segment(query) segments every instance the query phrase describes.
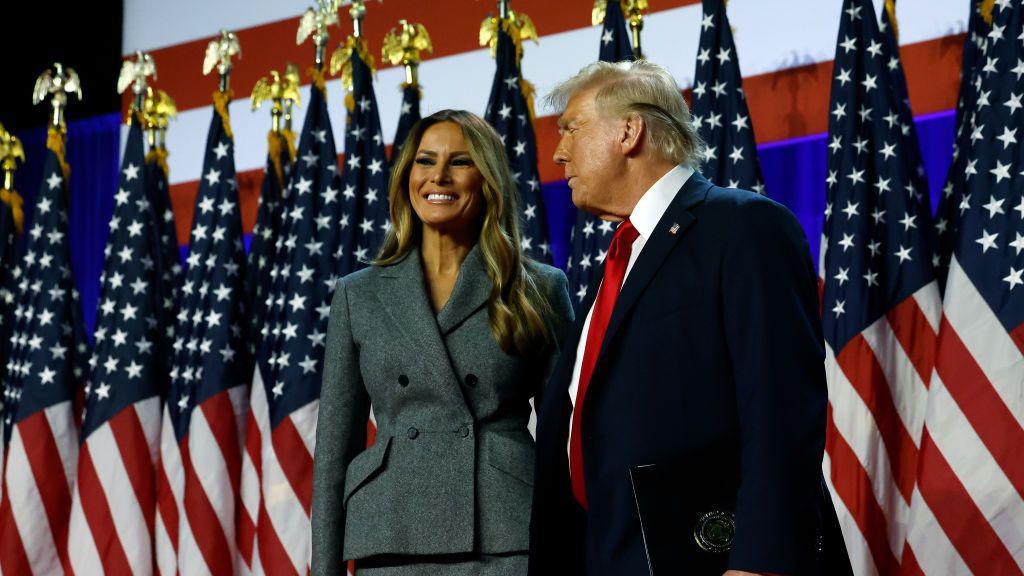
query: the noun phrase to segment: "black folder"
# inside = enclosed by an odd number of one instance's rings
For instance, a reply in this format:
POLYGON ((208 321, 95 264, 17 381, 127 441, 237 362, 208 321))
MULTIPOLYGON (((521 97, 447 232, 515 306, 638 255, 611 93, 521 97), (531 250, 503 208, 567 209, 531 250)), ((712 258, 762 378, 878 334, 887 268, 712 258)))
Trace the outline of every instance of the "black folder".
POLYGON ((721 545, 727 541, 720 530, 731 520, 735 504, 735 485, 729 486, 733 482, 714 482, 702 477, 684 473, 678 467, 661 465, 643 465, 630 468, 630 477, 651 576, 713 576, 719 576, 727 570, 728 548, 721 545))

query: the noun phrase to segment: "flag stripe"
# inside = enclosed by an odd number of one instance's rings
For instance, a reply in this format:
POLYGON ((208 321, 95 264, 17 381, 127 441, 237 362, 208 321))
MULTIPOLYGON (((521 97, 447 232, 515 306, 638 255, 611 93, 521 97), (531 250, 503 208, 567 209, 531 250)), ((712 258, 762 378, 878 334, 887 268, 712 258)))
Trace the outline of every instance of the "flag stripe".
MULTIPOLYGON (((921 568, 923 574, 969 574, 970 570, 964 562, 956 548, 946 535, 935 516, 924 501, 920 489, 916 488, 913 495, 911 514, 909 521, 913 529, 908 532, 907 543, 904 549, 904 556, 910 553, 911 557, 921 568)), ((905 568, 912 571, 913 565, 905 568)))
POLYGON ((875 498, 872 478, 868 476, 858 457, 837 429, 833 416, 834 412, 830 403, 827 410, 826 433, 827 450, 832 465, 830 475, 836 494, 842 499, 865 539, 873 561, 866 564, 876 567, 880 567, 879 572, 886 574, 895 574, 898 568, 898 561, 886 539, 888 519, 875 498))
MULTIPOLYGON (((93 440, 104 431, 98 428, 80 448, 77 482, 78 492, 78 500, 81 504, 83 514, 88 524, 88 530, 82 532, 90 535, 100 556, 104 573, 112 575, 134 574, 121 541, 116 530, 110 503, 102 485, 91 455, 91 445, 98 442, 93 440)), ((72 530, 73 534, 80 531, 72 530)))
POLYGON ((30 573, 29 560, 27 556, 23 541, 16 527, 9 500, 5 497, 0 504, 0 573, 7 575, 18 575, 30 573))
POLYGON ((257 544, 260 563, 263 569, 263 573, 276 576, 299 575, 299 571, 295 568, 295 560, 289 556, 273 526, 273 522, 268 514, 266 507, 261 503, 259 513, 259 524, 257 544))
POLYGON ((929 428, 930 440, 942 450, 945 459, 990 525, 1011 553, 1024 552, 1024 528, 1020 521, 1024 516, 1024 501, 1004 473, 990 456, 968 421, 950 396, 940 376, 936 374, 933 383, 935 403, 929 416, 930 420, 942 424, 929 428))
POLYGON ((181 463, 181 457, 173 429, 169 408, 164 407, 163 412, 160 448, 160 459, 158 475, 157 504, 159 515, 159 522, 167 539, 161 538, 159 530, 157 534, 156 559, 160 574, 164 576, 171 576, 178 573, 177 565, 180 531, 180 514, 184 484, 184 475, 181 463))
POLYGON ((67 540, 58 540, 56 531, 60 526, 50 527, 51 523, 61 519, 49 517, 55 507, 53 501, 47 502, 46 484, 53 484, 46 470, 38 467, 47 465, 47 458, 41 454, 40 445, 47 441, 44 437, 29 436, 26 440, 26 434, 49 434, 48 430, 38 429, 46 425, 43 412, 37 412, 14 427, 8 455, 9 459, 6 473, 7 495, 10 505, 13 524, 5 527, 5 533, 19 533, 21 543, 28 546, 24 549, 30 573, 60 572, 62 562, 58 555, 59 543, 67 540), (21 426, 30 420, 34 421, 26 427, 21 426), (42 471, 43 476, 37 476, 37 470, 42 471))
MULTIPOLYGON (((180 447, 185 478, 184 495, 184 511, 188 521, 188 527, 193 536, 207 568, 211 574, 218 575, 230 574, 232 570, 231 551, 223 531, 220 527, 220 521, 196 472, 191 455, 190 435, 182 440, 180 447)), ((185 557, 189 555, 183 550, 179 557, 185 557)), ((198 559, 192 558, 189 562, 198 562, 198 559)))
MULTIPOLYGON (((945 316, 940 334, 940 352, 937 357, 936 370, 953 399, 967 418, 990 453, 1009 478, 1020 495, 1024 496, 1024 458, 1020 458, 1019 448, 1024 445, 1024 433, 1013 414, 994 391, 980 366, 973 350, 968 350, 954 327, 948 324, 949 318, 945 316)), ((993 327, 989 332, 1000 332, 1001 328, 993 327)))
MULTIPOLYGON (((925 405, 924 393, 934 365, 941 309, 937 306, 941 301, 936 284, 932 282, 920 290, 913 296, 904 300, 892 308, 887 314, 888 323, 902 350, 908 358, 916 371, 915 381, 922 383, 925 389, 914 389, 920 394, 912 394, 911 406, 920 409, 922 418, 925 405), (934 303, 939 312, 933 324, 929 316, 922 307, 922 303, 934 303)), ((920 426, 912 427, 913 422, 906 421, 911 431, 920 430, 920 426)))
MULTIPOLYGON (((151 455, 137 411, 147 401, 143 401, 122 410, 90 435, 87 441, 90 447, 90 454, 97 469, 99 482, 111 507, 111 516, 133 574, 145 574, 152 570, 151 536, 154 527, 155 507, 155 483, 151 462, 151 455)), ((159 399, 150 398, 150 405, 159 399)))
MULTIPOLYGON (((836 359, 847 379, 865 403, 875 422, 886 450, 894 479, 900 492, 908 504, 913 486, 917 448, 897 410, 889 383, 883 370, 865 336, 857 335, 839 353, 836 359)), ((883 317, 874 323, 872 327, 888 322, 883 317)), ((874 329, 869 327, 866 332, 874 329)))
POLYGON ((156 510, 150 504, 155 502, 155 481, 150 440, 140 418, 139 411, 152 412, 159 407, 159 399, 154 397, 135 404, 131 409, 122 410, 119 414, 109 420, 110 430, 117 445, 121 458, 120 462, 136 498, 134 508, 140 510, 144 524, 151 532, 154 524, 156 510))
MULTIPOLYGON (((25 454, 29 468, 22 468, 17 459, 11 471, 15 477, 22 476, 20 480, 35 485, 22 487, 38 493, 38 498, 47 519, 47 525, 43 531, 36 531, 27 539, 35 550, 50 554, 55 550, 60 563, 66 573, 71 573, 67 550, 67 516, 70 511, 70 495, 67 463, 61 460, 58 440, 47 416, 54 413, 54 420, 63 419, 55 412, 65 412, 63 418, 69 421, 71 432, 74 433, 70 400, 36 413, 18 423, 12 440, 25 454), (56 476, 62 469, 66 473, 64 478, 56 476), (51 541, 46 544, 38 541, 41 537, 51 541), (26 474, 30 468, 31 475, 26 474)), ((9 489, 13 489, 12 499, 16 518, 19 511, 18 486, 9 482, 9 489)), ((36 525, 39 510, 33 507, 27 509, 29 525, 36 525)), ((72 472, 77 461, 73 457, 70 463, 72 472)), ((59 434, 66 437, 66 429, 59 434)))
POLYGON ((931 438, 927 426, 922 437, 921 461, 928 473, 918 478, 918 487, 929 507, 971 571, 977 574, 1021 574, 1011 555, 975 503, 969 496, 960 479, 931 438))
POLYGON ((296 427, 291 416, 283 420, 271 433, 271 440, 276 458, 281 470, 287 478, 307 517, 311 514, 312 480, 313 457, 311 452, 300 448, 306 448, 306 442, 296 427))
MULTIPOLYGON (((834 506, 854 574, 865 576, 877 576, 878 572, 875 568, 867 542, 862 533, 856 520, 843 499, 838 495, 838 491, 833 482, 832 471, 832 462, 827 449, 823 457, 822 466, 825 483, 829 491, 830 499, 834 506)), ((826 431, 826 442, 830 442, 826 431)), ((829 426, 827 418, 826 429, 829 426)), ((843 490, 849 490, 845 486, 843 490)))

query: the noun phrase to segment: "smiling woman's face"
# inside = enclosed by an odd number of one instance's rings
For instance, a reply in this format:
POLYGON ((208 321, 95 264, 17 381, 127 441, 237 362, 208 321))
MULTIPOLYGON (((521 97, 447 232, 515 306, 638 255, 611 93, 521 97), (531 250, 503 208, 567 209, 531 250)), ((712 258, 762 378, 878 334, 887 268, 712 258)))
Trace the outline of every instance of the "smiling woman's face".
POLYGON ((454 233, 465 232, 475 225, 483 204, 482 190, 484 178, 471 157, 460 127, 452 122, 440 122, 427 129, 421 138, 409 176, 409 196, 414 211, 426 227, 454 233))

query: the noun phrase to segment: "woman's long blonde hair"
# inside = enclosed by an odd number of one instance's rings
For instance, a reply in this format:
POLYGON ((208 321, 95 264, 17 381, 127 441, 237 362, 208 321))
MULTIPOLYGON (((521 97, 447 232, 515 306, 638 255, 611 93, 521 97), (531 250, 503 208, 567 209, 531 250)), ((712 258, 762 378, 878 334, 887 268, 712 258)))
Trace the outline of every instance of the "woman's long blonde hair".
POLYGON ((492 291, 488 302, 491 332, 502 350, 509 354, 528 357, 549 347, 553 337, 546 319, 550 318, 553 309, 538 286, 536 278, 526 265, 527 259, 521 252, 517 191, 500 138, 491 126, 475 114, 459 110, 442 110, 417 122, 403 144, 392 169, 389 191, 391 224, 375 264, 388 265, 401 260, 420 242, 422 224, 412 207, 409 197, 409 174, 423 134, 433 125, 450 121, 460 127, 471 157, 483 177, 482 195, 484 207, 479 218, 479 247, 487 273, 492 282, 492 291))

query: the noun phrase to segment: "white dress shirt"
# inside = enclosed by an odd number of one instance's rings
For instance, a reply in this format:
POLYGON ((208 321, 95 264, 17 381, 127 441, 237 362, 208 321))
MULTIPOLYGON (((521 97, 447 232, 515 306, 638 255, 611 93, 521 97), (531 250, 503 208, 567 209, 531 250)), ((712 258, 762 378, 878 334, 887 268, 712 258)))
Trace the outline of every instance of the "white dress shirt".
MULTIPOLYGON (((623 281, 623 287, 644 246, 674 198, 693 173, 693 169, 682 165, 677 165, 663 176, 648 189, 637 203, 629 218, 639 235, 632 244, 630 256, 623 281)), ((588 311, 576 352, 575 361, 569 388, 570 403, 575 404, 583 358, 593 311, 593 303, 588 311)), ((569 437, 567 441, 567 449, 571 440, 572 420, 572 413, 570 413, 569 437)))

